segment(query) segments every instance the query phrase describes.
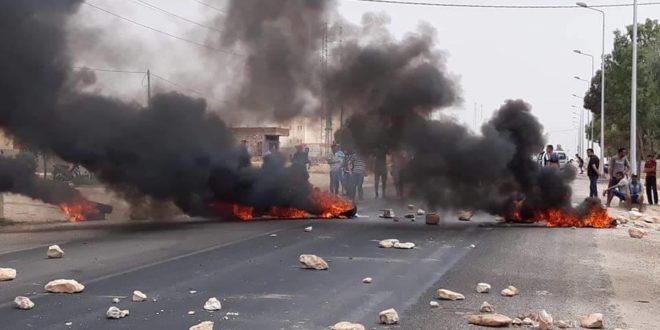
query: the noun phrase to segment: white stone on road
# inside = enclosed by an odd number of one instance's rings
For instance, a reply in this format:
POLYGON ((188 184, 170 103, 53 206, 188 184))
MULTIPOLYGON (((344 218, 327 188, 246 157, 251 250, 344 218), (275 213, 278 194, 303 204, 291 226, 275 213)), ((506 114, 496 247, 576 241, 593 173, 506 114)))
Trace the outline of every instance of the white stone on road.
POLYGON ((0 281, 7 281, 15 279, 16 277, 17 272, 16 269, 10 268, 0 268, 0 281))
POLYGON ((192 326, 188 329, 191 330, 213 330, 214 326, 214 322, 212 321, 204 321, 200 323, 192 326))
POLYGON ((207 300, 204 305, 203 308, 208 311, 216 311, 221 309, 221 303, 216 297, 212 297, 207 300))
POLYGON ((513 320, 507 316, 500 314, 483 314, 481 315, 470 315, 468 318, 469 323, 475 325, 491 327, 507 327, 511 325, 513 320))
POLYGON ((520 326, 524 324, 523 323, 521 319, 519 318, 514 318, 512 321, 512 325, 516 326, 520 326))
POLYGON ((120 299, 116 297, 112 299, 112 302, 116 304, 120 302, 120 299))
POLYGON ((438 288, 437 293, 438 298, 445 300, 463 300, 465 299, 464 295, 461 294, 450 290, 444 289, 439 289, 438 288))
POLYGON ((518 289, 511 285, 501 291, 501 295, 503 296, 510 297, 517 295, 518 291, 518 289))
POLYGON ((373 280, 371 277, 367 277, 363 279, 362 282, 366 284, 368 284, 372 283, 372 279, 373 280))
POLYGON ((415 244, 411 242, 406 242, 404 243, 398 242, 394 244, 393 247, 397 249, 413 249, 415 246, 415 244))
POLYGON ((490 304, 488 302, 484 301, 480 307, 479 311, 483 313, 494 313, 494 307, 490 304))
POLYGON ((305 227, 304 230, 306 232, 312 232, 313 228, 312 226, 307 226, 309 227, 305 227))
POLYGON ((343 321, 341 322, 337 323, 330 328, 332 330, 365 330, 365 328, 362 324, 343 321))
POLYGON ((429 304, 431 308, 436 308, 440 307, 440 304, 436 301, 430 301, 430 303, 429 304))
POLYGON ((136 291, 133 291, 132 300, 134 302, 142 302, 146 300, 147 299, 147 295, 142 292, 138 290, 134 290, 136 291))
POLYGON ((479 293, 487 293, 490 291, 491 287, 491 285, 487 283, 478 283, 476 287, 476 291, 479 293))
POLYGON ((643 238, 646 234, 647 232, 641 229, 635 228, 633 227, 628 230, 629 235, 631 238, 635 238, 639 239, 643 238))
POLYGON ((85 286, 81 284, 75 280, 71 279, 59 279, 48 282, 45 286, 45 290, 52 293, 78 293, 84 290, 85 286))
POLYGON ((193 315, 197 312, 191 310, 190 312, 189 310, 187 314, 189 315, 193 315))
POLYGON ((573 322, 572 321, 558 320, 555 324, 558 328, 563 329, 572 328, 575 326, 573 322))
POLYGON ((21 296, 17 296, 16 298, 15 296, 14 302, 17 308, 23 310, 28 310, 32 309, 35 305, 28 297, 21 296))
POLYGON ((47 251, 47 257, 50 258, 62 258, 64 254, 64 251, 57 245, 50 245, 47 251))
POLYGON ((425 215, 425 211, 422 209, 418 209, 416 213, 416 214, 422 216, 420 215, 425 215))
POLYGON ((388 324, 386 325, 396 324, 399 322, 399 318, 398 314, 396 310, 392 308, 379 312, 379 320, 381 324, 388 324))
POLYGON ((322 270, 326 270, 328 269, 328 265, 326 261, 322 259, 322 258, 315 255, 307 254, 303 254, 299 256, 299 261, 303 266, 304 268, 309 269, 322 270))
POLYGON ((122 310, 115 306, 113 306, 108 309, 106 313, 106 317, 109 319, 120 319, 125 317, 129 315, 129 310, 122 310))
POLYGON ((547 330, 552 329, 554 323, 552 315, 550 314, 545 310, 541 310, 538 314, 538 319, 536 320, 538 323, 538 329, 541 330, 547 330))
POLYGON ((599 313, 593 313, 584 318, 580 321, 580 326, 584 328, 593 329, 598 329, 603 328, 603 314, 599 313))
POLYGON ((379 247, 384 248, 391 248, 395 245, 393 244, 399 243, 399 240, 397 239, 384 239, 386 240, 381 240, 379 243, 379 247))

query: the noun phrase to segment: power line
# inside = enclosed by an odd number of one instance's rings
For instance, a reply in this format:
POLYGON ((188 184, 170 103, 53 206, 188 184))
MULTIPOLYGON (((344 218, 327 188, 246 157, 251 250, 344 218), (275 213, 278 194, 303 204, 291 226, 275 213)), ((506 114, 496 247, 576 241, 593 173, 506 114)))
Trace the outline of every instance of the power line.
POLYGON ((148 2, 141 0, 128 0, 138 5, 154 10, 159 11, 168 15, 179 19, 184 21, 206 29, 217 32, 222 33, 223 31, 213 27, 198 22, 176 14, 156 6, 148 2))
POLYGON ((222 13, 227 14, 227 12, 226 11, 211 5, 202 1, 198 0, 192 0, 204 6, 215 10, 222 13))
POLYGON ((83 67, 72 67, 72 69, 79 70, 87 70, 103 72, 125 73, 132 74, 145 74, 148 72, 144 71, 134 71, 130 70, 110 69, 103 68, 83 67))
POLYGON ((199 95, 208 99, 212 99, 208 97, 203 93, 195 89, 187 87, 163 77, 158 75, 151 72, 151 76, 152 76, 170 84, 176 87, 199 95))
POLYGON ((241 56, 239 54, 229 51, 221 49, 216 48, 207 44, 201 43, 188 39, 160 30, 133 20, 110 11, 90 3, 86 1, 83 1, 84 4, 106 13, 117 18, 124 20, 131 23, 153 31, 159 33, 163 34, 172 38, 205 48, 215 51, 237 56, 241 56))
MULTIPOLYGON (((390 0, 354 0, 361 2, 386 3, 389 4, 412 5, 427 6, 448 7, 467 8, 479 8, 502 9, 566 9, 583 8, 577 5, 496 5, 474 4, 439 3, 416 1, 390 0)), ((627 7, 632 6, 632 4, 604 4, 602 5, 589 5, 589 7, 598 8, 627 7)), ((645 3, 639 3, 638 6, 649 5, 660 5, 660 2, 649 2, 645 3)))

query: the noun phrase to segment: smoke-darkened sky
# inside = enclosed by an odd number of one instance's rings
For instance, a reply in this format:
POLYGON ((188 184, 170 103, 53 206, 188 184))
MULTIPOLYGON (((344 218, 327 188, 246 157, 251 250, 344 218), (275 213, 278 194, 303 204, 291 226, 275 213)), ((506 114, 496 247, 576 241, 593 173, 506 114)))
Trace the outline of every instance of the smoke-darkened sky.
MULTIPOLYGON (((600 13, 582 9, 538 10, 514 10, 470 9, 399 5, 343 0, 338 2, 338 10, 349 22, 358 23, 366 12, 381 12, 390 15, 389 31, 394 35, 400 37, 415 29, 420 21, 425 21, 438 30, 438 47, 447 54, 447 64, 449 71, 459 76, 464 104, 454 108, 450 114, 471 127, 475 121, 473 114, 474 103, 483 104, 485 122, 505 98, 521 97, 534 106, 534 114, 538 116, 549 135, 550 142, 562 144, 572 151, 577 137, 571 113, 571 105, 581 106, 581 101, 570 95, 574 93, 580 95, 586 90, 586 83, 573 79, 575 75, 586 77, 591 73, 590 58, 572 53, 573 48, 595 55, 595 67, 599 67, 601 20, 600 13)), ((173 39, 126 22, 84 5, 76 16, 75 24, 107 33, 105 37, 93 40, 97 50, 102 50, 103 58, 92 48, 75 54, 78 63, 93 66, 109 66, 143 70, 147 68, 212 97, 209 103, 222 98, 231 80, 221 79, 229 70, 221 64, 232 61, 231 56, 216 52, 214 61, 203 55, 208 50, 173 39)), ((219 33, 172 17, 139 4, 134 0, 96 0, 95 4, 167 32, 201 42, 219 38, 219 33)), ((143 103, 143 76, 108 74, 98 74, 96 87, 106 93, 130 97, 143 103)), ((213 19, 222 13, 190 0, 143 0, 161 8, 198 22, 213 24, 213 19)), ((606 8, 606 52, 611 49, 612 31, 632 23, 632 8, 606 8)), ((501 0, 497 4, 536 5, 573 5, 574 1, 525 0, 521 1, 501 0)), ((660 17, 660 6, 639 6, 639 20, 660 17)), ((223 0, 204 0, 222 11, 228 3, 223 0)), ((156 87, 164 89, 178 89, 164 81, 155 81, 156 87)), ((623 3, 619 0, 597 2, 604 4, 623 3)), ((476 119, 477 124, 482 122, 479 112, 476 119)))

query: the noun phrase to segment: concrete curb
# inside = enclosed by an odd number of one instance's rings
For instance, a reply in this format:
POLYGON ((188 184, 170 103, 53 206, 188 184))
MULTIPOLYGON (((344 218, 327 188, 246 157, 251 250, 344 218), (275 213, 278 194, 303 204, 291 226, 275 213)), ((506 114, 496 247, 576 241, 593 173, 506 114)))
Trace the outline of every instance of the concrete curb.
POLYGON ((56 231, 92 230, 101 229, 152 229, 159 228, 159 229, 201 224, 217 222, 217 219, 192 218, 188 219, 155 221, 157 220, 119 221, 84 221, 72 223, 56 222, 58 223, 39 223, 35 224, 17 223, 0 227, 0 234, 7 233, 45 232, 56 231))

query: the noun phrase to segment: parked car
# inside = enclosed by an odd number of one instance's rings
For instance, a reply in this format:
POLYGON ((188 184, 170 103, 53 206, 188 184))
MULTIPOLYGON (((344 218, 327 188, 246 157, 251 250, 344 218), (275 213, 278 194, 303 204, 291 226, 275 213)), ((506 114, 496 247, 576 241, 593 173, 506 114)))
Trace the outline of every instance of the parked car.
MULTIPOLYGON (((568 157, 564 151, 555 151, 555 154, 557 154, 559 158, 559 163, 560 169, 564 169, 569 163, 568 157)), ((536 161, 538 166, 542 168, 543 166, 544 168, 544 159, 546 152, 544 151, 537 155, 536 161)))

